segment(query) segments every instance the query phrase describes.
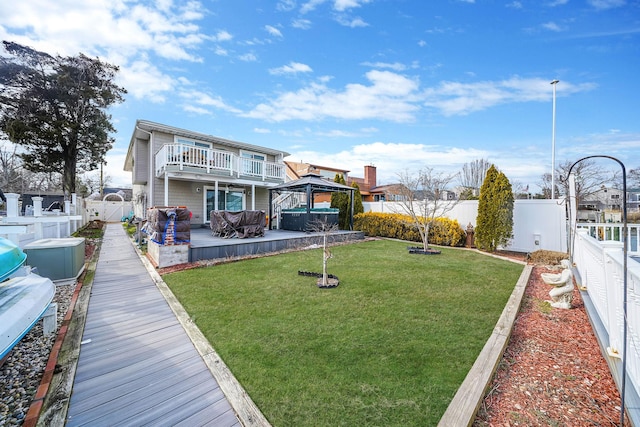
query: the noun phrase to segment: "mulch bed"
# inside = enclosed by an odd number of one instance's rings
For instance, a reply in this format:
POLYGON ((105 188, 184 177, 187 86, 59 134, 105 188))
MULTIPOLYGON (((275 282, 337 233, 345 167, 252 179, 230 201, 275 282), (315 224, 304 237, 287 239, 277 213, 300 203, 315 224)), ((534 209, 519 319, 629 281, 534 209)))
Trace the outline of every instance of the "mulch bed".
POLYGON ((590 324, 579 291, 575 288, 571 310, 553 308, 547 303, 551 287, 542 281, 540 273, 552 271, 543 266, 535 266, 526 289, 520 312, 515 323, 509 343, 473 426, 610 426, 619 425, 620 413, 620 397, 590 324))

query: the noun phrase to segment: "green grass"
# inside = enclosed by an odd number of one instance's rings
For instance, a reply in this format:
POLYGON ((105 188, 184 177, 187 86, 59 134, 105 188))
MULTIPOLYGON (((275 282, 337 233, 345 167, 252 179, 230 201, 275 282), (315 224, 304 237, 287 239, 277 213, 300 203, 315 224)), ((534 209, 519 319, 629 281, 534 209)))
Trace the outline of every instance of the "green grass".
POLYGON ((403 242, 383 240, 333 247, 328 272, 339 277, 341 285, 332 289, 318 289, 315 278, 298 276, 298 270, 321 272, 322 255, 320 250, 303 251, 184 271, 163 276, 165 281, 264 414, 274 426, 337 426, 341 425, 418 426, 436 425, 489 336, 522 270, 522 266, 471 252, 443 248, 441 255, 409 255, 403 242))

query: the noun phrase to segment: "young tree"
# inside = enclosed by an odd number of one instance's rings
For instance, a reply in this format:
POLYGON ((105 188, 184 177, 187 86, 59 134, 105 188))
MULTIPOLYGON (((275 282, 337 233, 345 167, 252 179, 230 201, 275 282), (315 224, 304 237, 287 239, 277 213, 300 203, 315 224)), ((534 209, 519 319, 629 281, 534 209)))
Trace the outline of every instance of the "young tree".
POLYGON ((21 155, 25 168, 34 172, 55 173, 62 171, 62 188, 67 197, 76 190, 76 172, 94 170, 104 161, 105 153, 113 146, 114 138, 108 135, 115 130, 111 122, 111 116, 105 112, 111 105, 122 102, 126 90, 113 83, 118 67, 80 54, 74 57, 51 56, 13 42, 3 41, 7 55, 0 55, 0 129, 11 142, 21 145, 27 150, 21 155))
POLYGON ((423 243, 423 248, 426 253, 429 249, 428 242, 429 230, 435 220, 442 217, 460 201, 449 197, 448 188, 458 174, 447 175, 440 173, 436 173, 430 168, 426 168, 413 175, 406 171, 399 175, 399 182, 395 189, 397 193, 401 210, 409 216, 417 228, 423 243))
MULTIPOLYGON (((572 172, 575 176, 577 202, 586 200, 601 189, 601 187, 609 185, 616 180, 616 173, 609 170, 601 166, 594 159, 587 159, 578 163, 573 167, 572 172)), ((568 173, 573 163, 567 160, 559 164, 556 169, 555 191, 556 195, 561 195, 565 196, 569 194, 569 188, 568 173)), ((551 190, 551 173, 545 173, 542 177, 542 182, 541 187, 546 198, 550 198, 551 190)))
POLYGON ((21 193, 23 188, 22 175, 22 167, 20 158, 16 153, 16 148, 15 144, 12 148, 7 144, 2 144, 0 147, 0 190, 13 193, 21 193))
POLYGON ((463 191, 464 196, 463 198, 467 200, 472 199, 476 196, 485 178, 487 172, 492 163, 485 159, 477 159, 475 160, 464 164, 460 176, 460 185, 467 191, 463 191))
POLYGON ((492 252, 494 252, 498 246, 505 246, 513 236, 513 220, 514 198, 511 185, 507 177, 494 166, 492 165, 489 169, 480 191, 480 195, 475 233, 475 243, 478 248, 492 252))
POLYGON ((634 187, 640 187, 640 167, 638 168, 629 170, 627 177, 629 186, 634 187))

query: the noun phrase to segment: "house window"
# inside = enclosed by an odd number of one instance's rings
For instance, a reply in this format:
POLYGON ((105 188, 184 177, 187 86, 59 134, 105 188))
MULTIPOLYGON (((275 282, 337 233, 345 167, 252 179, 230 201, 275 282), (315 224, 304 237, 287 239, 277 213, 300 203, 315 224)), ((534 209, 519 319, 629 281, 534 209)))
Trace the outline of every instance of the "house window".
POLYGON ((178 144, 194 146, 204 148, 211 148, 211 144, 210 143, 202 142, 198 141, 175 136, 174 141, 178 144))
POLYGON ((611 199, 619 199, 620 197, 620 195, 616 194, 615 195, 611 195, 611 199))

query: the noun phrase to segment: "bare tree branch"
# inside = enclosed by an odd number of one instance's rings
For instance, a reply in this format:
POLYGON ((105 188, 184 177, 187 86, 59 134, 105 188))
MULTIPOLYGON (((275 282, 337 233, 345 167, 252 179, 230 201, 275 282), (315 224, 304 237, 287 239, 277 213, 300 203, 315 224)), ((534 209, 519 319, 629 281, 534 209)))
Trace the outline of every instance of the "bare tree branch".
POLYGON ((457 176, 457 174, 446 175, 441 173, 436 173, 430 168, 426 168, 413 175, 406 171, 399 175, 399 184, 393 188, 397 193, 398 204, 404 213, 410 216, 421 237, 425 251, 428 251, 428 243, 429 229, 435 220, 442 217, 456 205, 459 201, 448 189, 451 184, 457 176))

